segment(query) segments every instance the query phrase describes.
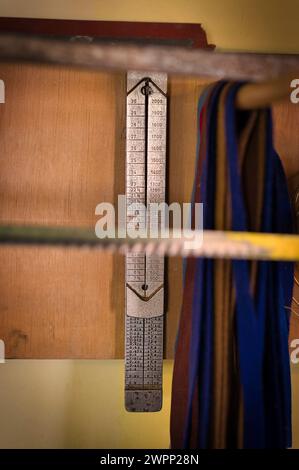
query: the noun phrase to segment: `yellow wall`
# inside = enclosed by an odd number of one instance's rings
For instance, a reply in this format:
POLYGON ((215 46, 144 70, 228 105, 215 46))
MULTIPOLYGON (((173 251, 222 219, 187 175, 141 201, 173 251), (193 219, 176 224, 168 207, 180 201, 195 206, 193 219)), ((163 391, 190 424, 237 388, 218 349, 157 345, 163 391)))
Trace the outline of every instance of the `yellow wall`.
POLYGON ((215 43, 219 48, 232 49, 283 52, 299 52, 298 18, 299 8, 299 0, 155 0, 41 0, 0 0, 0 16, 9 16, 53 18, 90 19, 140 21, 154 21, 202 23, 207 32, 210 42, 215 43))
POLYGON ((117 360, 112 361, 28 360, 11 360, 0 366, 0 413, 2 426, 0 428, 0 448, 26 447, 85 448, 156 448, 169 446, 168 429, 172 361, 164 361, 164 407, 161 413, 140 414, 128 413, 124 410, 123 399, 123 361, 117 360))
MULTIPOLYGON (((168 428, 172 363, 166 360, 164 371, 164 407, 162 413, 143 415, 125 413, 123 406, 123 361, 28 361, 12 361, 0 366, 0 409, 1 423, 6 423, 0 427, 0 447, 144 447, 153 448, 169 446, 168 428)), ((221 49, 250 50, 269 52, 299 52, 298 16, 299 12, 299 0, 152 0, 53 0, 49 1, 31 0, 0 0, 0 15, 5 16, 146 21, 191 22, 201 22, 207 32, 209 41, 221 49)), ((294 446, 299 448, 299 366, 293 368, 294 446)))
MULTIPOLYGON (((0 365, 0 413, 2 426, 0 428, 0 448, 115 448, 164 448, 169 446, 168 424, 169 419, 172 361, 164 361, 164 405, 161 413, 140 414, 126 413, 123 404, 123 362, 118 360, 110 361, 30 360, 12 360, 0 365)), ((299 366, 292 370, 293 388, 293 407, 294 447, 299 448, 299 405, 298 401, 299 391, 299 366)))

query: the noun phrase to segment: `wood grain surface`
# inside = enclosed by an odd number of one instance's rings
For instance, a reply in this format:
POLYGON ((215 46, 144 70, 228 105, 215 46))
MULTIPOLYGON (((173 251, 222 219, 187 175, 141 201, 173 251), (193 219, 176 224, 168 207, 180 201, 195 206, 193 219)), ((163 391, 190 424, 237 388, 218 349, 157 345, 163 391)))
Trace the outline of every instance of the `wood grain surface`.
MULTIPOLYGON (((124 193, 124 131, 125 75, 96 74, 72 70, 15 65, 11 64, 0 67, 0 75, 6 86, 6 103, 0 107, 0 220, 21 223, 82 226, 95 226, 95 207, 100 201, 115 202, 118 193, 124 193)), ((7 357, 42 358, 106 358, 121 357, 123 353, 123 324, 124 320, 123 303, 124 270, 123 259, 119 256, 99 252, 90 253, 82 251, 40 248, 0 249, 0 337, 5 340, 7 357)))
MULTIPOLYGON (((95 208, 99 202, 116 202, 118 194, 124 194, 125 136, 125 75, 87 72, 72 69, 14 64, 0 64, 0 77, 6 84, 6 104, 0 106, 0 222, 29 223, 78 226, 94 226, 96 221, 95 208)), ((7 358, 122 358, 124 351, 124 257, 107 253, 47 248, 1 248, 0 250, 0 338, 5 340, 7 358)), ((171 78, 169 84, 168 201, 189 202, 194 174, 196 140, 196 123, 197 101, 206 80, 198 79, 171 78)), ((276 144, 289 177, 299 171, 297 154, 298 144, 299 108, 289 103, 274 108, 276 144)), ((165 357, 172 358, 182 297, 182 259, 168 259, 165 357)))
MULTIPOLYGON (((293 104, 290 102, 283 102, 282 104, 278 104, 273 107, 274 137, 276 149, 281 158, 289 183, 290 194, 295 210, 295 203, 294 199, 297 191, 299 191, 299 135, 298 131, 299 127, 299 105, 293 104)), ((299 338, 299 325, 298 306, 296 306, 295 301, 293 301, 291 315, 290 340, 299 338)), ((294 284, 294 292, 293 294, 297 301, 299 301, 299 288, 294 284)), ((298 279, 298 266, 295 267, 296 274, 298 279)), ((297 223, 297 227, 299 230, 299 226, 297 223)))

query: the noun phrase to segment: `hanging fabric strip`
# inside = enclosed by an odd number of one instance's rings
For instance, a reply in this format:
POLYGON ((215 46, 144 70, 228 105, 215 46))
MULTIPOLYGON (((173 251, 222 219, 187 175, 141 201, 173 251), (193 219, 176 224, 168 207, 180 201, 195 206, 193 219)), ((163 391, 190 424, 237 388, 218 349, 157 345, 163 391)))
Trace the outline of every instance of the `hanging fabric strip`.
MULTIPOLYGON (((176 348, 173 381, 171 415, 171 448, 283 448, 291 445, 291 399, 289 357, 288 353, 289 307, 292 299, 293 263, 234 260, 190 259, 185 260, 183 304, 176 348)), ((206 90, 199 103, 197 159, 192 199, 193 204, 201 201, 204 205, 204 229, 288 233, 292 233, 292 218, 285 177, 279 158, 273 148, 271 111, 267 109, 248 112, 237 111, 235 105, 236 93, 244 84, 220 81, 206 90)))

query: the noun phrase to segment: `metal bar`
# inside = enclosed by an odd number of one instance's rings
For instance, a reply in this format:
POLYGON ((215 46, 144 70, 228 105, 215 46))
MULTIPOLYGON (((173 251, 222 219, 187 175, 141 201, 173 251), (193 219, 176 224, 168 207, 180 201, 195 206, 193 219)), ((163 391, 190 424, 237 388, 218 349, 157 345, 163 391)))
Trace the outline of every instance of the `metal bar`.
POLYGON ((49 227, 0 225, 0 245, 58 246, 106 249, 124 254, 129 252, 153 254, 172 256, 192 256, 218 258, 250 259, 299 261, 299 235, 270 234, 247 232, 238 232, 204 231, 203 235, 199 232, 186 232, 183 238, 178 238, 178 233, 170 231, 169 238, 162 238, 154 239, 148 238, 132 239, 128 238, 100 239, 96 237, 93 229, 57 227, 49 227))
POLYGON ((289 74, 277 79, 258 83, 248 83, 239 89, 236 96, 236 107, 240 109, 253 109, 264 108, 270 106, 274 103, 286 99, 290 99, 290 95, 291 89, 290 85, 294 77, 293 75, 289 74))
POLYGON ((124 70, 158 71, 173 74, 201 76, 206 76, 236 80, 247 80, 256 81, 277 78, 285 74, 294 73, 294 77, 299 71, 299 55, 259 54, 251 53, 215 52, 200 50, 193 50, 181 47, 147 46, 141 46, 126 44, 94 44, 74 43, 31 36, 13 35, 0 35, 0 60, 39 62, 51 64, 70 65, 94 69, 111 70, 124 70))

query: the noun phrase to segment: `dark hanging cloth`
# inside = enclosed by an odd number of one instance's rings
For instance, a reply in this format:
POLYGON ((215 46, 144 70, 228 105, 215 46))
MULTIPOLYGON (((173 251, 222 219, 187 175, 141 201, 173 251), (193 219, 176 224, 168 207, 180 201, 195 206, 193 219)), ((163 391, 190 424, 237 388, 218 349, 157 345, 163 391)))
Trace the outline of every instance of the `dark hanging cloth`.
MULTIPOLYGON (((291 392, 288 344, 289 316, 293 283, 293 264, 285 262, 197 259, 187 258, 184 268, 184 295, 175 358, 172 392, 171 417, 171 448, 284 448, 291 446, 291 392)), ((209 87, 200 98, 198 108, 198 150, 192 201, 204 203, 204 229, 283 233, 292 233, 292 217, 285 177, 280 160, 273 147, 271 110, 265 109, 247 112, 235 110, 235 96, 242 84, 221 81, 209 87)))

